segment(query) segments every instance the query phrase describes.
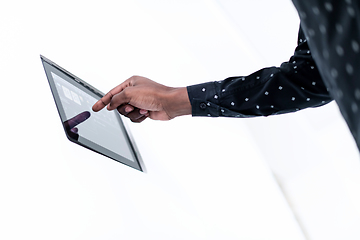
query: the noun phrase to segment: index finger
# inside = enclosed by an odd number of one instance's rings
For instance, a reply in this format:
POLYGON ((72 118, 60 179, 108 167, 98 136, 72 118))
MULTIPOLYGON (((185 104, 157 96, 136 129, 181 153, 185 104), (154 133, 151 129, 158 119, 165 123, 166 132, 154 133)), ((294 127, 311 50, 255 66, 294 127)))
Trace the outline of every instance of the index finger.
POLYGON ((92 110, 95 112, 99 111, 109 104, 110 103, 113 96, 121 92, 126 87, 125 82, 117 86, 111 90, 99 100, 92 106, 92 110))

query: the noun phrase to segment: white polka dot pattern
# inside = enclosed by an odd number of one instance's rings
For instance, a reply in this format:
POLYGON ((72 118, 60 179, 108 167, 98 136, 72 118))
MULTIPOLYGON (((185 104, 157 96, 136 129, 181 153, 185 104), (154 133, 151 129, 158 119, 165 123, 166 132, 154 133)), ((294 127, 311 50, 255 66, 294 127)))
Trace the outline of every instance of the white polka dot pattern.
POLYGON ((309 47, 313 53, 314 61, 315 61, 324 82, 339 106, 340 110, 348 125, 360 149, 360 63, 360 0, 340 0, 336 1, 324 0, 292 0, 300 16, 302 28, 309 39, 309 47))
MULTIPOLYGON (((216 117, 220 116, 233 117, 241 117, 264 116, 273 115, 297 111, 305 108, 323 105, 332 100, 328 93, 327 88, 323 83, 312 57, 306 38, 301 29, 299 32, 298 45, 293 56, 279 67, 264 68, 248 76, 232 77, 219 81, 190 86, 188 88, 189 97, 193 108, 193 116, 207 116, 216 117)), ((347 66, 349 74, 354 72, 354 67, 347 66)))

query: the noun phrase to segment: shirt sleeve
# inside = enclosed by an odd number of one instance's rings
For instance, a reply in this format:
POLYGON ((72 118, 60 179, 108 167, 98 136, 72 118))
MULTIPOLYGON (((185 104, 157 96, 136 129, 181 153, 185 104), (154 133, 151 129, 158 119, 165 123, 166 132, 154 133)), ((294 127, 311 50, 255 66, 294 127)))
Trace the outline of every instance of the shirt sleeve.
POLYGON ((328 103, 332 100, 327 88, 324 84, 311 54, 305 37, 300 27, 297 47, 294 54, 288 62, 282 63, 280 67, 271 67, 262 69, 248 76, 243 76, 231 77, 221 81, 211 82, 188 86, 187 89, 192 108, 192 116, 229 117, 243 117, 266 116, 293 112, 310 107, 317 107, 328 103))

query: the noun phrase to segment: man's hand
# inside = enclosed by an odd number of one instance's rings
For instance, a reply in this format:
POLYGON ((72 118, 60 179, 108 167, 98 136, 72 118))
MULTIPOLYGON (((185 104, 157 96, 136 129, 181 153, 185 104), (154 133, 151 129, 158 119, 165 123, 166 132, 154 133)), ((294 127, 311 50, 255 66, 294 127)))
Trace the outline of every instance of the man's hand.
POLYGON ((134 122, 141 122, 148 117, 154 120, 170 120, 178 116, 191 114, 191 107, 186 88, 173 88, 162 85, 143 77, 137 76, 133 76, 107 93, 106 95, 93 105, 92 109, 96 112, 107 106, 108 110, 118 109, 119 113, 129 118, 134 122))

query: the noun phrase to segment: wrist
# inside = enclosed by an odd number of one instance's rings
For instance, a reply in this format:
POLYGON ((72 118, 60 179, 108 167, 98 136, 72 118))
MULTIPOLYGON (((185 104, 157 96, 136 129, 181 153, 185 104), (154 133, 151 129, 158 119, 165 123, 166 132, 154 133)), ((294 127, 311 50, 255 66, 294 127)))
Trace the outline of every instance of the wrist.
POLYGON ((171 88, 171 89, 164 102, 165 102, 164 110, 167 112, 170 118, 174 118, 180 116, 186 115, 190 115, 192 113, 192 109, 188 94, 187 89, 186 87, 181 87, 179 88, 171 88))

